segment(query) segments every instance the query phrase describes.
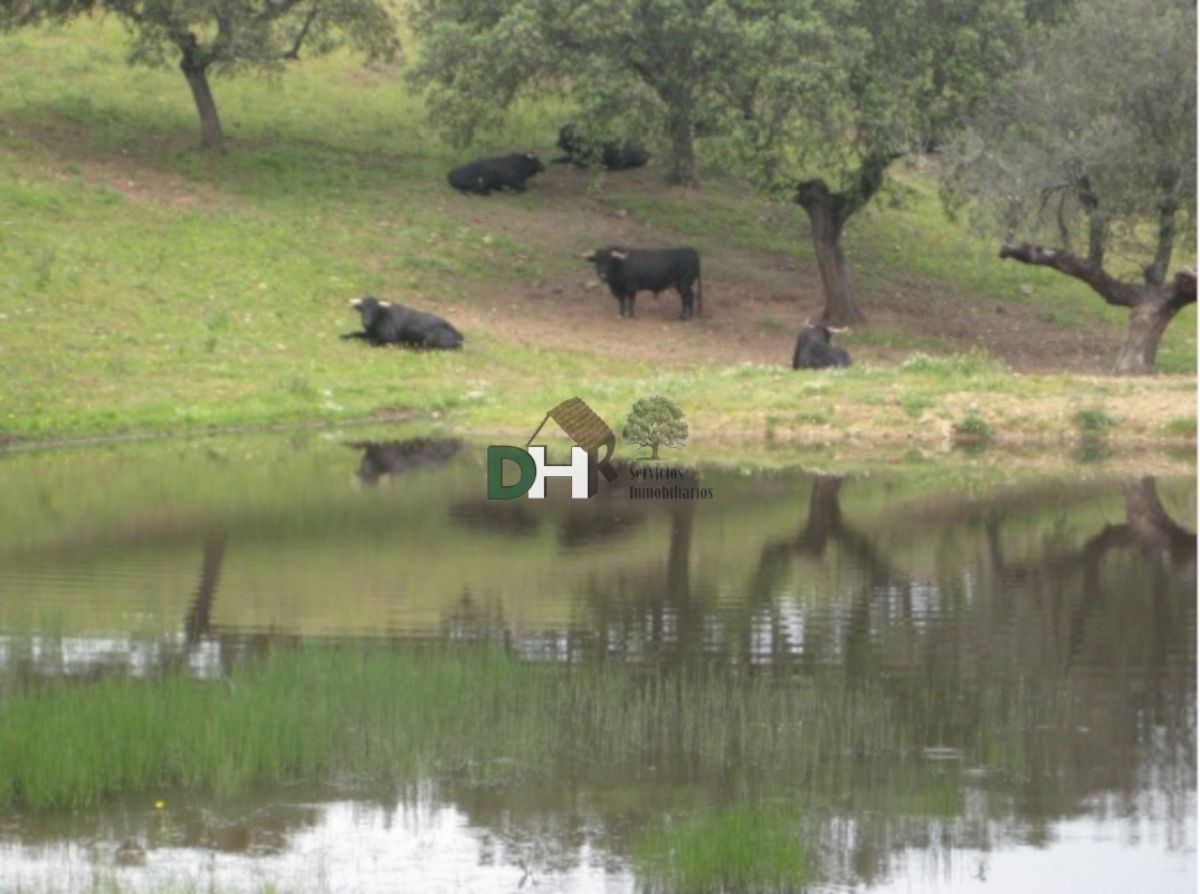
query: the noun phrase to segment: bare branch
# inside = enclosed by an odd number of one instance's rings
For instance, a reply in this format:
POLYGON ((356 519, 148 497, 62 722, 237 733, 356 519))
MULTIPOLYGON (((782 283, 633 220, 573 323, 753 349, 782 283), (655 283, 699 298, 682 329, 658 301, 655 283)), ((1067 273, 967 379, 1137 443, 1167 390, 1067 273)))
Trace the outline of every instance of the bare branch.
POLYGON ((298 60, 301 47, 309 31, 311 26, 319 14, 321 5, 321 0, 314 0, 312 5, 291 48, 282 55, 285 60, 298 60))
POLYGON ((1132 307, 1139 303, 1139 287, 1119 281, 1105 272, 1102 268, 1069 252, 1046 248, 1028 243, 1018 243, 1006 242, 1001 249, 999 255, 1001 259, 1013 259, 1031 265, 1049 267, 1086 283, 1111 305, 1132 307))

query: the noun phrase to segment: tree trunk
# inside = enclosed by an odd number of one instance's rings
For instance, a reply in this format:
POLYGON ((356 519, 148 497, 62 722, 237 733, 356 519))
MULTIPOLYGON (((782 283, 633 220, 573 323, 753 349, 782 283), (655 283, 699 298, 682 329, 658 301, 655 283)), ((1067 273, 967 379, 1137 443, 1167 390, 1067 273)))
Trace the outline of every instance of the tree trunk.
POLYGON ((797 199, 809 216, 813 243, 825 296, 825 307, 820 319, 830 325, 843 326, 865 322, 865 316, 857 305, 850 289, 844 254, 840 242, 844 225, 843 206, 840 195, 831 193, 822 181, 808 181, 797 194, 797 199))
POLYGON ((189 32, 176 37, 175 41, 181 53, 180 68, 188 82, 200 118, 202 145, 205 149, 220 150, 224 148, 224 137, 215 102, 207 78, 207 71, 211 61, 201 49, 195 36, 189 32))
POLYGON ((697 186, 698 182, 694 144, 694 131, 690 106, 680 100, 670 103, 668 114, 668 126, 671 149, 670 167, 667 176, 668 182, 678 185, 697 186))
POLYGON ((1120 374, 1147 374, 1153 372, 1157 350, 1166 327, 1182 308, 1196 302, 1196 273, 1186 270, 1178 272, 1171 283, 1162 285, 1140 285, 1117 280, 1099 266, 1065 251, 1024 243, 1005 243, 1000 252, 1001 259, 1011 258, 1032 265, 1049 267, 1088 284, 1109 304, 1130 308, 1129 326, 1125 342, 1118 357, 1115 371, 1120 374))
POLYGON ((1154 372, 1157 351, 1164 331, 1180 308, 1167 300, 1150 298, 1139 303, 1131 309, 1126 337, 1119 354, 1115 372, 1126 375, 1147 374, 1154 372))
POLYGON ((794 198, 808 213, 815 250, 826 299, 826 305, 821 318, 823 322, 837 326, 865 323, 866 319, 853 298, 848 279, 845 260, 840 241, 846 220, 867 204, 882 186, 888 166, 902 156, 900 152, 874 152, 864 158, 845 189, 835 193, 820 178, 799 182, 794 198))
POLYGON ((200 119, 201 127, 202 145, 205 149, 218 150, 224 149, 224 137, 215 102, 207 78, 205 68, 191 69, 181 65, 194 99, 200 119))
POLYGON ((649 446, 651 446, 652 451, 651 460, 658 459, 658 455, 659 443, 653 443, 649 446))

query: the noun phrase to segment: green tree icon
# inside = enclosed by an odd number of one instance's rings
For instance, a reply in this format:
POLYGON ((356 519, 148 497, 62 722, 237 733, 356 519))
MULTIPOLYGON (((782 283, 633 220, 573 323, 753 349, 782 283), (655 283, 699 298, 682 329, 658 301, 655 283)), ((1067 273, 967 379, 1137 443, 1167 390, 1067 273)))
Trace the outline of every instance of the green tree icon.
POLYGON ((623 438, 644 447, 651 447, 651 459, 658 459, 659 447, 683 448, 688 440, 688 428, 683 412, 676 403, 663 396, 653 396, 640 399, 634 403, 622 432, 623 438))

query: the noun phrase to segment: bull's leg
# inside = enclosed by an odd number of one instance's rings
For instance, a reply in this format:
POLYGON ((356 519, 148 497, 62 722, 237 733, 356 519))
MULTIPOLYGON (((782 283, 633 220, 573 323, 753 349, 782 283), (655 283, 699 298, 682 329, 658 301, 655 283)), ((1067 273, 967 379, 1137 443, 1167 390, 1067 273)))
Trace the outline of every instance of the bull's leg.
POLYGON ((634 307, 636 296, 636 292, 633 292, 628 295, 628 316, 631 320, 635 317, 634 307))
POLYGON ((681 315, 681 320, 686 320, 691 318, 694 314, 694 294, 691 288, 686 286, 680 291, 682 304, 681 315))

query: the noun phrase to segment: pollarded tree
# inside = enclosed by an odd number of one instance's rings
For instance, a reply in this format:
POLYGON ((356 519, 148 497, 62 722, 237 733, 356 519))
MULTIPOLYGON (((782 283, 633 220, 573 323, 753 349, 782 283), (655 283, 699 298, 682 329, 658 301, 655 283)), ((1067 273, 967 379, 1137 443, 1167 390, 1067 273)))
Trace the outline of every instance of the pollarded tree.
POLYGON ((1027 22, 1022 0, 788 0, 765 4, 746 1, 740 14, 760 23, 756 42, 720 89, 730 116, 727 123, 743 171, 764 190, 796 201, 807 213, 826 300, 823 321, 839 326, 864 321, 851 289, 840 239, 848 220, 868 204, 885 184, 888 167, 903 155, 941 145, 987 96, 993 80, 1013 67, 1027 22))
POLYGON ((739 62, 743 22, 735 15, 732 0, 512 0, 506 3, 487 3, 476 0, 417 0, 412 9, 411 25, 421 40, 421 55, 411 72, 412 81, 425 90, 432 118, 461 143, 469 142, 478 126, 495 122, 519 96, 555 93, 571 98, 590 122, 612 125, 617 120, 639 130, 649 120, 666 136, 669 147, 668 181, 694 185, 698 179, 694 139, 699 125, 705 122, 716 87, 739 62))
POLYGON ((688 426, 684 418, 684 414, 677 404, 664 396, 654 396, 635 401, 622 432, 622 438, 652 450, 650 459, 658 459, 658 451, 661 446, 680 448, 686 445, 688 437, 688 426))
POLYGON ((1180 309, 1196 301, 1195 273, 1185 270, 1168 279, 1171 259, 1181 233, 1194 231, 1196 207, 1196 8, 1193 0, 1089 0, 1074 7, 1064 19, 1034 42, 1026 63, 976 120, 973 131, 958 149, 958 161, 946 186, 951 205, 974 200, 977 222, 1005 234, 1000 257, 1051 268, 1086 283, 1108 303, 1130 310, 1128 333, 1115 363, 1118 373, 1152 372, 1163 331, 1180 309))
POLYGON ((131 62, 163 64, 174 54, 189 86, 200 120, 203 147, 216 150, 223 146, 223 131, 209 81, 210 72, 234 72, 245 69, 271 70, 281 68, 286 60, 298 60, 304 46, 326 53, 344 40, 373 59, 388 59, 398 51, 395 24, 386 0, 0 0, 0 28, 8 29, 45 22, 64 22, 81 15, 108 13, 119 17, 132 36, 131 62))

